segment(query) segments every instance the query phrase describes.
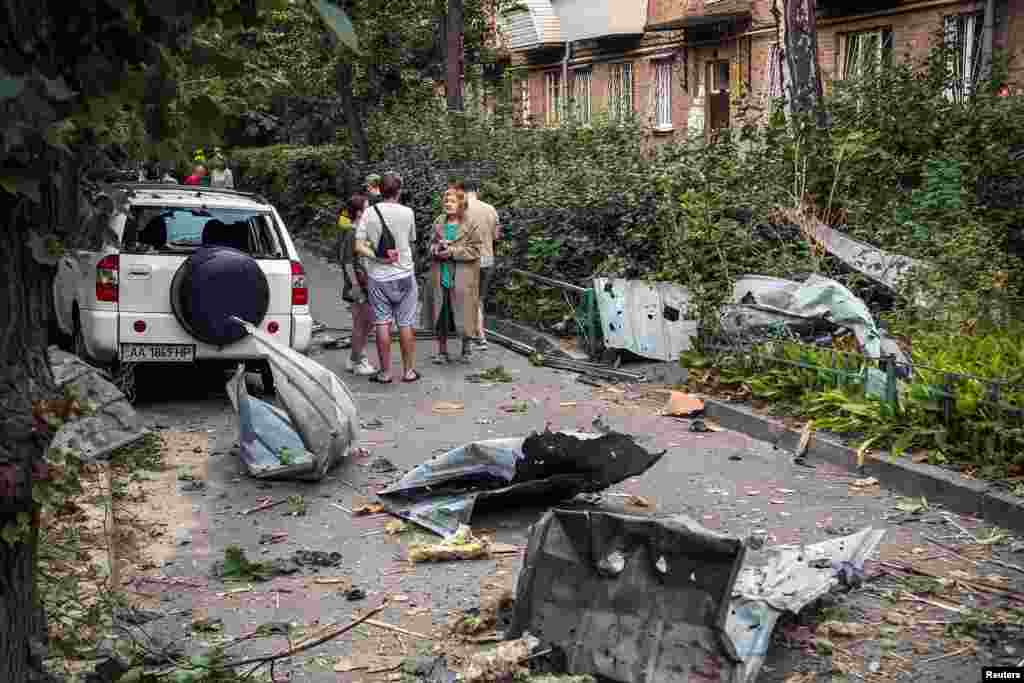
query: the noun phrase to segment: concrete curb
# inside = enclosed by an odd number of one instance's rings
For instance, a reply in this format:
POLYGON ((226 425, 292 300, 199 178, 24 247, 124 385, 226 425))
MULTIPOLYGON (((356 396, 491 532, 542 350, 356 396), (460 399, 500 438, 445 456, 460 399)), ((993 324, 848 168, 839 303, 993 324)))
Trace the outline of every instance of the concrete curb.
MULTIPOLYGON (((888 453, 866 455, 864 469, 865 476, 874 476, 883 485, 911 497, 925 497, 929 503, 937 503, 954 512, 981 517, 990 523, 1017 533, 1024 533, 1024 499, 1002 491, 994 490, 984 481, 965 479, 958 474, 933 465, 912 462, 904 458, 894 458, 888 453)), ((757 414, 747 406, 705 398, 705 414, 725 428, 743 433, 753 438, 771 443, 780 449, 796 451, 801 435, 777 420, 757 414)), ((851 472, 858 472, 856 450, 830 438, 814 435, 806 453, 809 462, 823 461, 843 468, 851 472)))

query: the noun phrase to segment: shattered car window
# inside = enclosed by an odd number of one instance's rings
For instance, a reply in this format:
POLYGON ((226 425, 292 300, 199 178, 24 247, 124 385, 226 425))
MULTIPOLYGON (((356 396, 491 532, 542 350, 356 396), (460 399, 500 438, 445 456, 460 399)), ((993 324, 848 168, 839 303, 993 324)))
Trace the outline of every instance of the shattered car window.
POLYGON ((243 209, 143 206, 131 209, 124 231, 123 250, 134 253, 190 253, 202 246, 218 245, 232 247, 258 258, 282 258, 284 250, 272 216, 265 212, 243 209))

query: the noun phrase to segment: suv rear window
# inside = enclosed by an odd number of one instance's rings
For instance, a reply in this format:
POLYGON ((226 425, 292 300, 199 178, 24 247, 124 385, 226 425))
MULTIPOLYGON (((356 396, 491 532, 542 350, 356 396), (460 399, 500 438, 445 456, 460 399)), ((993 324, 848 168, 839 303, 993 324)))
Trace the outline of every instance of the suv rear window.
POLYGON ((271 213, 242 209, 143 206, 131 208, 123 233, 122 248, 125 252, 146 253, 188 254, 203 246, 219 245, 232 247, 258 258, 283 258, 285 252, 271 213))

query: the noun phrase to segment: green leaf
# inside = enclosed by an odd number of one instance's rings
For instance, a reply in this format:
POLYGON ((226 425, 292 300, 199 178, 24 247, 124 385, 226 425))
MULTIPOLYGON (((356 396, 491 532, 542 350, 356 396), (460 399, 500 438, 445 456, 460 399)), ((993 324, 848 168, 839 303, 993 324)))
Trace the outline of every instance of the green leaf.
POLYGON ((347 14, 337 6, 327 0, 315 0, 314 5, 323 21, 331 30, 335 38, 359 55, 360 51, 357 37, 353 26, 347 14))

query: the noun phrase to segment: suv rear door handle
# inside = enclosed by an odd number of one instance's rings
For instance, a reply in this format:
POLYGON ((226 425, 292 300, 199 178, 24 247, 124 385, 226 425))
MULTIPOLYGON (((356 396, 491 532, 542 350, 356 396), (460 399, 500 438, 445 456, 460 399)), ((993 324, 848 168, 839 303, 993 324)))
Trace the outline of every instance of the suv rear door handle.
POLYGON ((146 279, 150 277, 152 270, 151 266, 144 264, 139 264, 130 266, 128 272, 129 277, 132 277, 142 279, 146 279))

